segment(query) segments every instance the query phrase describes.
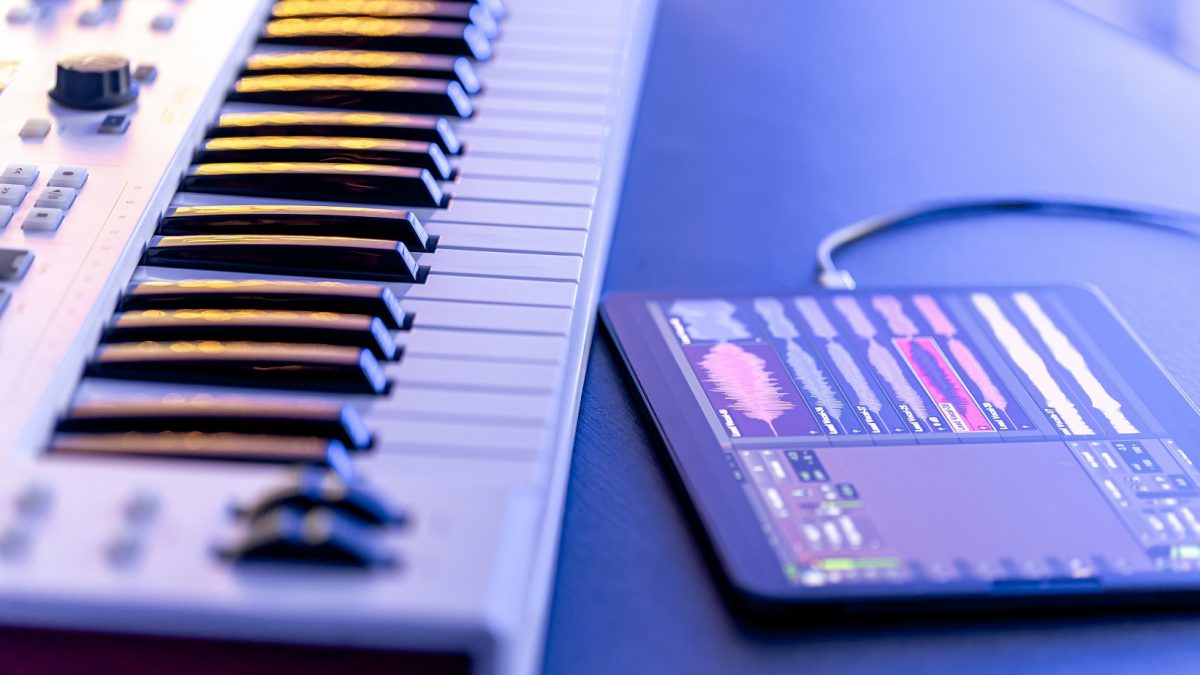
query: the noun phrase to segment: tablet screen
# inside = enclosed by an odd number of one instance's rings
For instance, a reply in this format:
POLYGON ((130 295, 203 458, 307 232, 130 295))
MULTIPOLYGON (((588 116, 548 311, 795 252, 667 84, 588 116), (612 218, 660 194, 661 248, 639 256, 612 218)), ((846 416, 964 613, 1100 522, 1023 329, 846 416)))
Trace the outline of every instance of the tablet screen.
POLYGON ((724 562, 741 582, 762 594, 871 588, 1007 589, 1097 586, 1190 577, 1200 568, 1200 499, 1195 410, 1102 300, 1083 288, 1046 287, 1013 289, 931 289, 734 297, 622 296, 606 302, 606 316, 724 562))

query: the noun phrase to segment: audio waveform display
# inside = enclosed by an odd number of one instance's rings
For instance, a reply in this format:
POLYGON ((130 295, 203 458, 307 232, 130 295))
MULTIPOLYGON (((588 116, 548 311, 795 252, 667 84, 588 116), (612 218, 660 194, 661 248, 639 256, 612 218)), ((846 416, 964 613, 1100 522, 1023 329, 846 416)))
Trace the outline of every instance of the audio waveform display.
POLYGON ((960 433, 997 431, 963 383, 934 340, 928 337, 895 338, 894 342, 904 356, 907 362, 954 431, 960 433))
POLYGON ((884 404, 874 387, 845 346, 836 340, 839 334, 814 297, 798 297, 793 299, 793 304, 815 336, 826 341, 826 350, 834 366, 854 394, 859 406, 868 414, 864 419, 870 429, 885 433, 888 428, 878 424, 875 419, 884 415, 884 404))
POLYGON ((934 333, 947 339, 951 353, 982 393, 986 400, 1002 410, 1007 410, 1009 404, 1007 398, 993 381, 987 370, 968 346, 958 338, 958 330, 954 323, 947 317, 935 299, 930 295, 918 294, 913 297, 913 303, 931 326, 934 333))
MULTIPOLYGON (((893 353, 876 340, 877 330, 854 298, 849 296, 836 296, 833 300, 834 306, 846 319, 854 333, 866 341, 867 357, 870 364, 893 391, 898 404, 905 407, 924 423, 937 419, 932 416, 921 395, 908 380, 893 353)), ((924 426, 914 426, 914 431, 926 431, 924 426)))
POLYGON ((873 296, 872 305, 885 319, 891 332, 897 336, 906 337, 918 335, 921 331, 905 312, 900 298, 890 295, 873 296))
POLYGON ((782 376, 783 368, 771 346, 762 343, 746 344, 726 342, 712 345, 693 345, 686 350, 689 359, 700 376, 706 392, 728 433, 732 438, 819 435, 821 430, 788 377, 782 376))
MULTIPOLYGON (((1152 359, 1139 357, 1135 339, 1122 342, 1120 322, 1104 314, 1106 307, 1078 289, 983 289, 967 288, 688 298, 646 296, 618 305, 609 325, 654 328, 656 344, 636 344, 627 329, 620 337, 624 350, 656 412, 678 461, 705 461, 731 471, 788 579, 811 586, 886 579, 950 580, 1058 578, 1108 562, 1130 567, 1130 545, 1145 547, 1147 569, 1200 569, 1200 460, 1166 435, 1165 418, 1187 406, 1165 379, 1155 382, 1152 359), (1120 544, 1118 527, 1125 527, 1134 540, 1120 544), (644 301, 650 315, 630 313, 644 301), (1119 522, 1101 522, 1116 512, 1119 522)), ((762 536, 739 520, 734 527, 762 536)))
POLYGON ((965 335, 933 296, 926 294, 914 294, 912 302, 920 315, 930 327, 935 336, 940 339, 943 352, 947 352, 972 386, 978 403, 985 409, 994 425, 1002 431, 1013 430, 1034 430, 1035 425, 1021 406, 1012 401, 1006 387, 998 383, 971 345, 964 339, 965 335))
POLYGON ((765 321, 770 334, 777 339, 794 340, 800 338, 800 333, 796 326, 787 316, 782 302, 773 298, 756 298, 753 302, 754 309, 765 321))
POLYGON ((1029 293, 1014 293, 1013 298, 1017 306, 1030 321, 1056 360, 1068 371, 1089 397, 1092 407, 1099 411, 1109 422, 1117 434, 1138 434, 1140 429, 1122 412, 1122 406, 1106 389, 1092 371, 1083 356, 1075 347, 1070 340, 1046 314, 1039 303, 1029 293))
POLYGON ((668 310, 670 314, 679 317, 684 323, 689 336, 695 341, 728 341, 749 339, 753 336, 747 326, 735 318, 736 306, 727 300, 714 300, 682 300, 672 303, 668 310))
POLYGON ((787 317, 783 303, 775 298, 758 298, 753 301, 754 309, 763 319, 771 336, 783 342, 785 359, 803 389, 816 404, 816 412, 823 412, 829 416, 835 425, 830 429, 830 433, 837 433, 839 429, 846 429, 842 418, 845 408, 845 404, 817 361, 797 340, 802 336, 794 323, 787 317))
POLYGON ((939 296, 936 291, 907 293, 837 293, 790 296, 679 298, 660 302, 674 337, 686 353, 720 423, 731 438, 809 439, 819 435, 825 444, 846 445, 864 437, 881 444, 987 441, 1071 437, 1098 439, 1146 433, 1148 416, 1139 408, 1130 408, 1108 370, 1097 369, 1095 348, 1086 339, 1070 337, 1076 328, 1060 305, 1048 303, 1035 293, 966 291, 939 296))
POLYGON ((1051 374, 1045 362, 1008 318, 992 296, 982 293, 973 293, 970 300, 984 318, 993 334, 1005 350, 1014 364, 1024 373, 1040 394, 1052 418, 1060 432, 1066 436, 1093 436, 1097 432, 1083 417, 1074 403, 1051 374))

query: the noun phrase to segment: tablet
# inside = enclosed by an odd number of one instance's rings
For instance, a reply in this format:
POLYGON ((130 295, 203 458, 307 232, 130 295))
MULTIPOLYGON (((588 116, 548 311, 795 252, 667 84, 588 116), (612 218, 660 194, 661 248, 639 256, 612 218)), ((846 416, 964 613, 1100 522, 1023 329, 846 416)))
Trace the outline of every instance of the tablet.
POLYGON ((602 306, 607 325, 655 422, 735 597, 757 608, 966 606, 1198 598, 1200 577, 1200 414, 1099 293, 1079 286, 1010 288, 916 288, 774 295, 616 295, 602 306))

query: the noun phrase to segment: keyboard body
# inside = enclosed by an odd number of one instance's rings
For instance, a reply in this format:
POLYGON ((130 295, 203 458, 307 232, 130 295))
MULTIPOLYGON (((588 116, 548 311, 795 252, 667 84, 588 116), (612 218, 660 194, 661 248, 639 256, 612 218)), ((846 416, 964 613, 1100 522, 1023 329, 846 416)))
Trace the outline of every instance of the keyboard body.
MULTIPOLYGON (((183 393, 226 394, 227 389, 107 379, 82 375, 130 283, 195 278, 196 272, 144 265, 143 254, 168 208, 248 202, 220 195, 179 193, 180 181, 218 114, 273 109, 270 105, 224 101, 249 54, 271 50, 256 44, 273 5, 269 2, 143 0, 102 4, 114 13, 96 18, 94 1, 15 4, 0 28, 0 166, 36 167, 37 175, 0 234, 0 250, 33 254, 24 276, 0 281, 0 514, 0 625, 21 627, 442 654, 465 658, 478 673, 533 672, 538 668, 582 378, 654 12, 653 0, 509 0, 492 59, 475 64, 483 87, 471 118, 452 123, 468 151, 450 159, 458 177, 443 184, 449 208, 413 207, 439 247, 414 258, 429 274, 423 283, 386 283, 414 318, 411 329, 394 333, 405 357, 383 366, 392 388, 382 396, 289 392, 293 400, 344 400, 358 409, 377 440, 370 451, 353 456, 354 472, 384 499, 405 509, 406 523, 374 535, 395 561, 384 568, 364 570, 317 564, 235 564, 220 553, 245 533, 237 509, 294 478, 296 466, 271 463, 47 454, 63 411, 78 403, 168 396, 183 393), (136 103, 106 111, 69 110, 48 99, 57 60, 75 53, 116 50, 144 67, 136 103), (63 166, 88 173, 57 229, 38 229, 40 201, 63 166)), ((309 278, 213 271, 205 279, 309 278)), ((266 197, 255 204, 308 203, 266 197)))

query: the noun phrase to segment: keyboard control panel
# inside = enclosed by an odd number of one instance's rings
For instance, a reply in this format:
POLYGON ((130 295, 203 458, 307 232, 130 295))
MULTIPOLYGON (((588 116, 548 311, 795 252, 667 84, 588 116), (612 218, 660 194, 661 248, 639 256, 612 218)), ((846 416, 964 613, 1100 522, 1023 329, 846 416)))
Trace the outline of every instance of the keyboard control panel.
POLYGON ((534 672, 537 668, 584 367, 654 10, 654 0, 393 0, 114 0, 0 1, 0 494, 0 625, 422 652, 467 659, 478 673, 534 672))

